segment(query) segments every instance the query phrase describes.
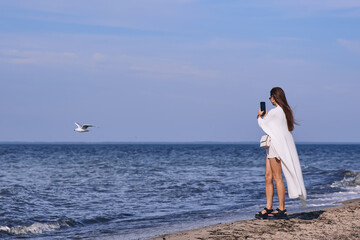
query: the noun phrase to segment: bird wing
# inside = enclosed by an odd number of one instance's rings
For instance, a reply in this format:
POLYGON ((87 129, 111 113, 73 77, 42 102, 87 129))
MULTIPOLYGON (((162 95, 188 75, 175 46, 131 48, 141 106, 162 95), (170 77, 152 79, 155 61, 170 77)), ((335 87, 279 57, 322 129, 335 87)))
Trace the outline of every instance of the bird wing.
POLYGON ((75 123, 75 124, 78 128, 82 128, 82 125, 76 122, 75 123))
POLYGON ((86 124, 82 125, 83 130, 84 129, 87 129, 88 127, 92 127, 94 126, 89 124, 86 124))

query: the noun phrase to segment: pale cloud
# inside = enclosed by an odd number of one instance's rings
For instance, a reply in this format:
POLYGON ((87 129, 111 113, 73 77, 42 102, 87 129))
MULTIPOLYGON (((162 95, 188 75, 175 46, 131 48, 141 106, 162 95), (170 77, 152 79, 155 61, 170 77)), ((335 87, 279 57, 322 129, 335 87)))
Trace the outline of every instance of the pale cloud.
POLYGON ((341 39, 337 39, 337 43, 349 50, 349 51, 357 53, 360 53, 360 41, 341 39))
POLYGON ((157 74, 159 76, 161 75, 172 76, 174 77, 178 75, 190 75, 195 77, 208 78, 213 78, 219 75, 217 72, 213 70, 196 68, 196 67, 177 62, 178 63, 170 63, 163 61, 159 61, 155 62, 155 61, 149 59, 147 63, 139 64, 135 64, 129 67, 130 70, 137 72, 141 72, 157 74))
POLYGON ((346 9, 353 8, 359 8, 360 6, 360 1, 358 0, 297 0, 293 1, 283 0, 273 0, 272 3, 280 6, 291 7, 301 7, 316 10, 346 9))
POLYGON ((183 45, 184 48, 192 50, 246 50, 250 50, 259 49, 272 46, 267 42, 253 41, 239 40, 227 38, 215 38, 208 41, 194 44, 183 45))
POLYGON ((314 64, 314 63, 308 60, 303 59, 299 58, 264 58, 265 62, 271 63, 271 64, 280 66, 285 67, 298 67, 313 66, 314 64))
POLYGON ((20 53, 20 51, 15 49, 3 49, 5 50, 1 50, 0 53, 0 54, 5 55, 11 55, 9 56, 13 55, 16 55, 20 53))
POLYGON ((61 52, 39 51, 25 50, 13 49, 3 49, 5 50, 0 50, 0 57, 3 62, 5 62, 15 64, 42 64, 55 63, 64 62, 62 63, 68 62, 69 58, 73 58, 77 55, 76 54, 72 52, 61 52))
POLYGON ((212 40, 203 46, 213 48, 241 49, 245 49, 254 48, 266 47, 270 45, 269 44, 265 42, 248 41, 236 40, 221 38, 217 38, 212 40))
POLYGON ((38 52, 30 51, 22 51, 15 49, 6 49, 0 51, 0 54, 2 61, 9 63, 18 64, 34 64, 39 62, 38 52))
POLYGON ((295 37, 275 37, 270 39, 274 41, 287 42, 291 42, 304 41, 308 41, 308 39, 301 38, 295 37))
POLYGON ((75 53, 71 52, 64 52, 63 55, 69 57, 74 57, 77 55, 75 53))
POLYGON ((283 16, 287 18, 304 18, 316 15, 320 13, 331 16, 340 17, 347 17, 356 18, 360 17, 360 0, 290 0, 271 0, 269 1, 254 1, 252 6, 256 8, 259 7, 278 8, 284 11, 283 16))
POLYGON ((193 17, 198 17, 194 12, 187 11, 187 19, 183 18, 185 10, 192 7, 194 2, 199 2, 199 0, 140 0, 122 1, 104 0, 100 2, 95 0, 79 0, 75 1, 61 0, 44 1, 42 0, 34 0, 30 1, 26 0, 12 1, 7 0, 0 2, 0 6, 9 6, 14 8, 25 9, 27 12, 36 11, 26 16, 33 19, 38 19, 50 21, 91 25, 129 28, 139 30, 158 30, 161 26, 180 18, 182 22, 193 17), (163 21, 163 18, 167 18, 167 21, 163 21))
POLYGON ((107 56, 100 53, 94 53, 92 56, 92 60, 96 61, 97 62, 101 62, 106 60, 107 58, 107 56))
POLYGON ((9 58, 11 59, 7 59, 4 61, 8 63, 19 64, 35 64, 39 62, 38 59, 30 58, 9 58))

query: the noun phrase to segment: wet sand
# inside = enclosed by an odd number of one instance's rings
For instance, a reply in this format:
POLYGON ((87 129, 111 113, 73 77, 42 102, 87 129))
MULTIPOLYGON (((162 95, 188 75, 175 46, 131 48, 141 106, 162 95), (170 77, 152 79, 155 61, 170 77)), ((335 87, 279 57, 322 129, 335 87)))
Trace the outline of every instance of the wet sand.
POLYGON ((249 220, 245 220, 232 223, 215 225, 187 231, 170 234, 162 235, 151 240, 178 240, 207 239, 225 240, 246 239, 290 239, 294 240, 319 239, 360 239, 360 199, 345 201, 342 206, 333 207, 320 210, 289 214, 289 220, 259 220, 255 219, 249 220))

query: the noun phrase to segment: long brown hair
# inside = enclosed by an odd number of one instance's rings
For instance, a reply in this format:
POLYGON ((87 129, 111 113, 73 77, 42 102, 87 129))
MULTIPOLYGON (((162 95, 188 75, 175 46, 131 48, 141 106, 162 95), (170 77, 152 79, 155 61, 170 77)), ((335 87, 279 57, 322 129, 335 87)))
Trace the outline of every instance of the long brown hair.
POLYGON ((284 112, 287 120, 288 129, 289 131, 293 131, 294 129, 294 124, 298 125, 298 124, 295 120, 293 114, 293 112, 288 103, 286 98, 285 93, 282 88, 278 87, 273 87, 270 92, 270 96, 272 96, 276 102, 276 103, 280 105, 284 112))

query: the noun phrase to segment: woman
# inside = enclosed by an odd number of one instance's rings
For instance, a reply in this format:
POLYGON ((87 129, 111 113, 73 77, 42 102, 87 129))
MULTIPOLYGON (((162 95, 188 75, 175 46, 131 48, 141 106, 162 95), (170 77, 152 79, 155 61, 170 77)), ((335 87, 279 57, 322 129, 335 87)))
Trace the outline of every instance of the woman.
POLYGON ((287 219, 287 214, 285 206, 285 189, 281 173, 282 169, 286 179, 289 198, 300 198, 304 206, 306 203, 306 192, 303 180, 301 168, 293 137, 291 132, 293 131, 295 122, 292 111, 287 101, 284 91, 280 87, 276 87, 271 90, 269 99, 275 107, 263 116, 264 112, 259 110, 257 118, 259 125, 266 134, 270 136, 270 146, 266 151, 266 171, 265 169, 266 197, 267 201, 266 206, 261 212, 256 213, 255 217, 261 219, 287 219), (279 204, 278 208, 273 212, 273 200, 274 190, 273 179, 276 185, 279 204))

